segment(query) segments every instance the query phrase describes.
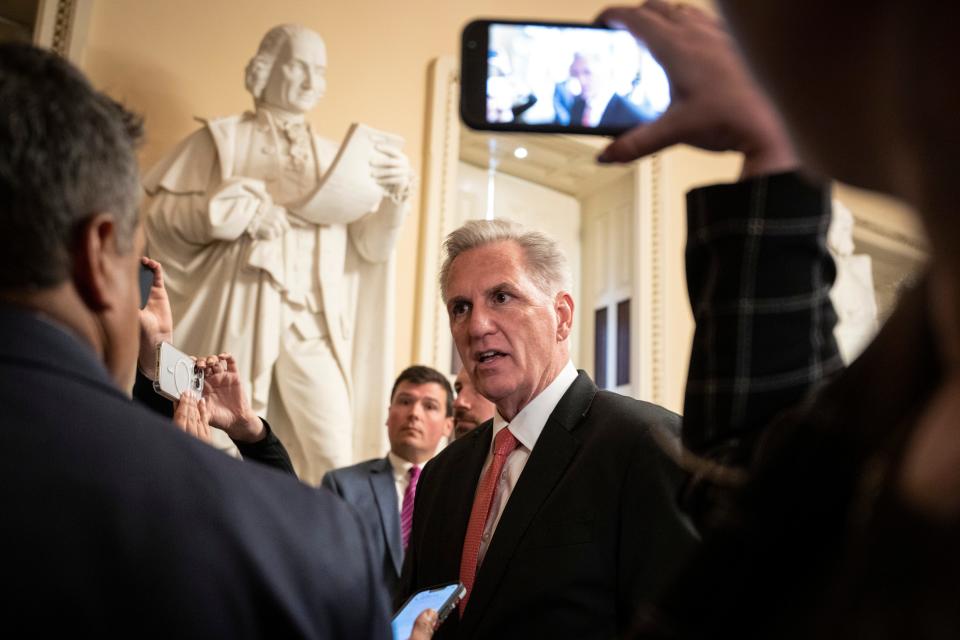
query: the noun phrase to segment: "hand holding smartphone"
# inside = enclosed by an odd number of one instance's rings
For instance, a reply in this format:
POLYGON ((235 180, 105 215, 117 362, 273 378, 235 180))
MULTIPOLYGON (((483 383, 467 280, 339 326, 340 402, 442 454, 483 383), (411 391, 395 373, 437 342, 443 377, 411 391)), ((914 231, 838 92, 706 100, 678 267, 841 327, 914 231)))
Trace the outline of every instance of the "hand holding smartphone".
POLYGON ((704 11, 683 3, 647 2, 635 7, 612 7, 602 12, 598 18, 602 23, 623 25, 642 41, 647 42, 669 76, 673 99, 668 114, 649 126, 637 127, 616 140, 602 152, 600 159, 606 162, 628 162, 680 143, 711 151, 736 151, 744 154, 742 178, 794 170, 799 166, 799 159, 781 118, 765 93, 756 83, 722 21, 704 11))
POLYGON ((161 342, 157 347, 157 359, 156 375, 153 383, 154 389, 157 393, 173 401, 178 401, 183 393, 187 391, 193 391, 199 399, 202 395, 204 383, 204 372, 189 355, 185 354, 166 342, 161 342))
POLYGON ((141 263, 140 266, 138 279, 139 279, 140 298, 141 302, 140 307, 141 309, 145 308, 148 302, 154 278, 154 273, 152 269, 145 264, 141 263))
POLYGON ((666 74, 644 45, 627 31, 586 24, 476 20, 465 27, 462 39, 461 76, 461 117, 469 127, 480 130, 572 133, 604 135, 616 135, 643 123, 652 122, 665 112, 670 103, 670 88, 666 74))
POLYGON ((466 593, 466 588, 458 582, 423 590, 412 595, 395 615, 391 623, 394 640, 408 640, 413 630, 414 623, 419 615, 427 609, 434 609, 438 614, 438 625, 442 623, 466 593))

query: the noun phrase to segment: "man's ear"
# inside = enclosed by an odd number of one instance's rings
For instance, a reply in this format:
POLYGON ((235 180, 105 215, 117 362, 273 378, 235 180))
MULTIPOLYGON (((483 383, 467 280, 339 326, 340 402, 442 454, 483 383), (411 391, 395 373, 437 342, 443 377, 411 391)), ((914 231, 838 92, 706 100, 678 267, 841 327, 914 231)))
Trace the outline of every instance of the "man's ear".
POLYGON ((557 296, 555 302, 555 311, 557 315, 558 324, 557 331, 557 341, 561 342, 565 340, 569 337, 572 330, 574 307, 574 303, 571 295, 568 292, 562 291, 557 296))
POLYGON ((117 228, 115 219, 111 214, 101 213, 93 216, 83 223, 78 231, 75 243, 73 272, 74 284, 79 295, 88 308, 95 312, 103 311, 112 305, 111 291, 116 277, 114 260, 117 255, 117 228))
POLYGON ((445 423, 444 436, 448 438, 450 437, 453 431, 453 426, 454 422, 452 416, 445 418, 445 423))

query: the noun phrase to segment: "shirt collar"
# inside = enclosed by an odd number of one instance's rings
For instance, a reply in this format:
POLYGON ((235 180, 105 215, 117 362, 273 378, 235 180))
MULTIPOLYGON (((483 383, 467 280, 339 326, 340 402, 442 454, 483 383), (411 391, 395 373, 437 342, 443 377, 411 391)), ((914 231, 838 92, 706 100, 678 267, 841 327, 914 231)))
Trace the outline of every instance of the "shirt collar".
POLYGON ((391 451, 387 455, 387 456, 392 468, 394 476, 397 479, 409 477, 409 471, 414 465, 414 464, 402 458, 391 451))
MULTIPOLYGON (((532 451, 549 417, 562 397, 577 378, 578 372, 569 360, 566 365, 551 383, 539 394, 530 401, 509 423, 501 417, 498 410, 495 411, 493 426, 493 437, 495 438, 499 431, 509 424, 511 432, 526 449, 532 451)), ((493 443, 493 438, 490 445, 492 451, 493 443)))

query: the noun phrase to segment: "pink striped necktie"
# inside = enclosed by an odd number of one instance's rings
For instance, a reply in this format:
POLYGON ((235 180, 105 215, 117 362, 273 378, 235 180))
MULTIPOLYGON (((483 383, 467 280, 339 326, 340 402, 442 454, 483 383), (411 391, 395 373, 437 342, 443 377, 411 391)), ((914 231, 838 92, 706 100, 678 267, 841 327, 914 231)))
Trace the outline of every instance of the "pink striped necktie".
POLYGON ((460 582, 468 589, 459 606, 462 614, 472 593, 472 589, 476 575, 480 544, 499 478, 506 460, 509 455, 520 443, 506 426, 496 435, 492 460, 478 487, 472 508, 463 546, 460 567, 460 582))
POLYGON ((401 523, 401 530, 403 549, 407 548, 412 527, 416 489, 419 477, 421 471, 420 467, 415 465, 409 469, 409 483, 404 493, 400 517, 401 523))

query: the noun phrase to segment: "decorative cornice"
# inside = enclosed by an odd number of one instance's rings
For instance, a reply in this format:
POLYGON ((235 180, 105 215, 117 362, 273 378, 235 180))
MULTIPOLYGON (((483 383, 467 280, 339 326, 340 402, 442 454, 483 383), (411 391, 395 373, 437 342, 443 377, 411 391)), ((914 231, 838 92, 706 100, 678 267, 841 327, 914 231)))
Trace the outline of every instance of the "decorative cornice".
MULTIPOLYGON (((442 148, 440 186, 439 221, 440 241, 449 233, 448 223, 451 194, 455 189, 456 173, 458 158, 451 158, 451 153, 455 147, 459 153, 459 145, 453 145, 454 141, 459 141, 459 124, 456 101, 459 95, 459 71, 453 66, 447 72, 444 117, 444 140, 442 148)), ((441 363, 441 351, 443 347, 442 333, 447 329, 447 320, 445 310, 438 295, 434 308, 433 363, 440 371, 449 371, 451 357, 447 357, 441 363)), ((441 265, 437 264, 438 273, 441 265)))
POLYGON ((664 334, 663 275, 662 256, 663 241, 662 226, 662 160, 660 154, 654 154, 651 159, 650 209, 651 217, 650 225, 651 241, 649 247, 651 254, 650 266, 651 270, 650 278, 651 284, 650 298, 651 320, 651 355, 653 360, 651 370, 651 391, 654 402, 662 403, 664 364, 663 360, 664 344, 663 338, 664 334))

